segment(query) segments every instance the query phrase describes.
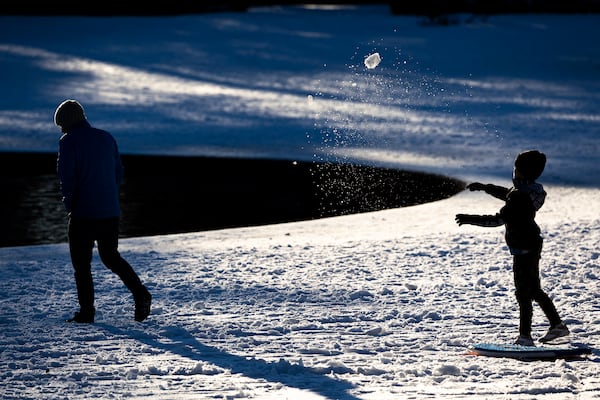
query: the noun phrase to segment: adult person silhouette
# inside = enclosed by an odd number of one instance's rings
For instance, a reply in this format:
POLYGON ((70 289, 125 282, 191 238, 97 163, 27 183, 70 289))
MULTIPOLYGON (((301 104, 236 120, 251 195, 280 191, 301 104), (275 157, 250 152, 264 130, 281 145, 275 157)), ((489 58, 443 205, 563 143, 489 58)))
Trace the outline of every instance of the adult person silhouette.
POLYGON ((78 101, 70 99, 62 102, 57 108, 54 115, 54 121, 63 133, 59 141, 57 169, 64 206, 69 215, 68 236, 70 255, 73 267, 80 309, 68 322, 85 323, 93 323, 95 318, 94 287, 91 266, 94 245, 97 243, 98 253, 103 264, 120 278, 133 295, 135 307, 134 319, 140 322, 146 319, 150 313, 152 296, 131 266, 118 252, 119 221, 120 217, 119 188, 123 175, 123 167, 116 140, 109 132, 92 127, 86 117, 83 107, 78 101))

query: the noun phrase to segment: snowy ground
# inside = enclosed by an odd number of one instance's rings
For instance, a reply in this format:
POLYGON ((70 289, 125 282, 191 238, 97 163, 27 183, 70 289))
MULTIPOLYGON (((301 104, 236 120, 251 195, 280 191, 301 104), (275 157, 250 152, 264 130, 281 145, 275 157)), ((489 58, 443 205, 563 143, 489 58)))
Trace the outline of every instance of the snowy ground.
MULTIPOLYGON (((509 185, 512 160, 517 151, 535 146, 549 154, 549 165, 543 179, 549 198, 537 217, 545 236, 541 279, 573 332, 572 340, 599 348, 600 294, 599 250, 600 232, 599 116, 600 54, 598 16, 505 16, 449 27, 420 26, 416 17, 392 17, 385 7, 352 7, 334 11, 297 8, 252 10, 248 13, 149 19, 121 18, 112 19, 0 17, 1 96, 0 101, 0 149, 54 151, 58 134, 50 121, 53 108, 65 97, 77 97, 87 104, 91 121, 113 131, 126 152, 185 154, 227 154, 311 159, 336 158, 444 173, 467 180, 478 179, 509 185), (373 70, 364 68, 363 57, 379 51, 382 62, 373 70)), ((155 398, 160 399, 473 399, 600 399, 600 350, 583 361, 529 362, 468 356, 465 348, 473 342, 514 340, 518 323, 508 254, 500 229, 455 226, 453 217, 457 212, 494 213, 502 204, 480 193, 464 192, 450 199, 413 207, 289 224, 122 240, 121 249, 155 296, 152 316, 142 324, 133 322, 130 294, 95 260, 98 323, 82 327, 62 323, 75 309, 76 296, 66 244, 0 249, 0 394, 3 399, 155 398)), ((539 337, 547 328, 538 308, 534 315, 534 334, 539 337)))

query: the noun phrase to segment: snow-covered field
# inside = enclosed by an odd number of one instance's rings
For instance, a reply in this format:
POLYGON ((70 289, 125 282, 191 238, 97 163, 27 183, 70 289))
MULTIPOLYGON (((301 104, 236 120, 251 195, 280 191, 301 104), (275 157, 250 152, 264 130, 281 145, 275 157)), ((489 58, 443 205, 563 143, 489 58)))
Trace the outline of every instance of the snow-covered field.
MULTIPOLYGON (((599 150, 600 132, 600 15, 497 16, 446 27, 420 25, 417 17, 394 17, 383 7, 308 8, 258 8, 246 13, 154 18, 82 18, 0 17, 0 151, 55 151, 59 133, 52 123, 52 111, 63 98, 76 97, 86 106, 91 123, 114 132, 123 152, 346 160, 447 174, 468 181, 475 179, 508 185, 516 152, 535 146, 548 155, 548 167, 541 180, 549 195, 537 218, 545 236, 541 279, 573 333, 572 341, 598 348, 600 316, 600 190, 599 150), (364 58, 378 52, 382 61, 374 68, 366 68, 364 58)), ((132 320, 132 300, 124 287, 95 259, 98 316, 95 325, 72 325, 61 322, 77 308, 67 244, 0 249, 0 396, 4 399, 88 399, 92 398, 221 399, 587 399, 600 398, 600 350, 582 361, 528 362, 467 356, 466 347, 473 342, 514 340, 518 328, 509 255, 500 230, 454 225, 453 217, 457 212, 494 213, 502 204, 480 193, 465 192, 446 200, 412 207, 288 224, 122 240, 121 249, 155 296, 153 313, 142 325, 132 320)), ((540 310, 534 310, 534 332, 537 337, 547 330, 540 310)))

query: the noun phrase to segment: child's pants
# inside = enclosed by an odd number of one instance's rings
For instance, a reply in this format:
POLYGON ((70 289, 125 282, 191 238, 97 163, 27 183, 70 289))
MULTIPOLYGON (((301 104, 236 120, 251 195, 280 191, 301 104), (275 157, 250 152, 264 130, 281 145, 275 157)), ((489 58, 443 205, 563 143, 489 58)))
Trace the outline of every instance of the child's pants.
POLYGON ((547 317, 551 327, 553 327, 561 323, 561 319, 552 301, 549 297, 541 288, 539 273, 539 265, 542 243, 539 248, 524 254, 514 255, 513 264, 513 269, 516 292, 515 293, 519 305, 520 319, 519 334, 525 336, 531 336, 531 330, 533 310, 532 301, 536 301, 539 305, 547 317))

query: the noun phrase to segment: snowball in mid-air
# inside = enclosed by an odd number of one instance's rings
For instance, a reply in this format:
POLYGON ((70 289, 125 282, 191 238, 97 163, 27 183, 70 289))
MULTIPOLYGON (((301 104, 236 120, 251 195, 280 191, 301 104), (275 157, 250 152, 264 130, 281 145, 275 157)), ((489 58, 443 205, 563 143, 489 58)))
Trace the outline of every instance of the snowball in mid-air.
POLYGON ((365 58, 364 62, 365 66, 369 69, 373 69, 377 67, 381 61, 382 59, 378 52, 372 54, 365 58))

